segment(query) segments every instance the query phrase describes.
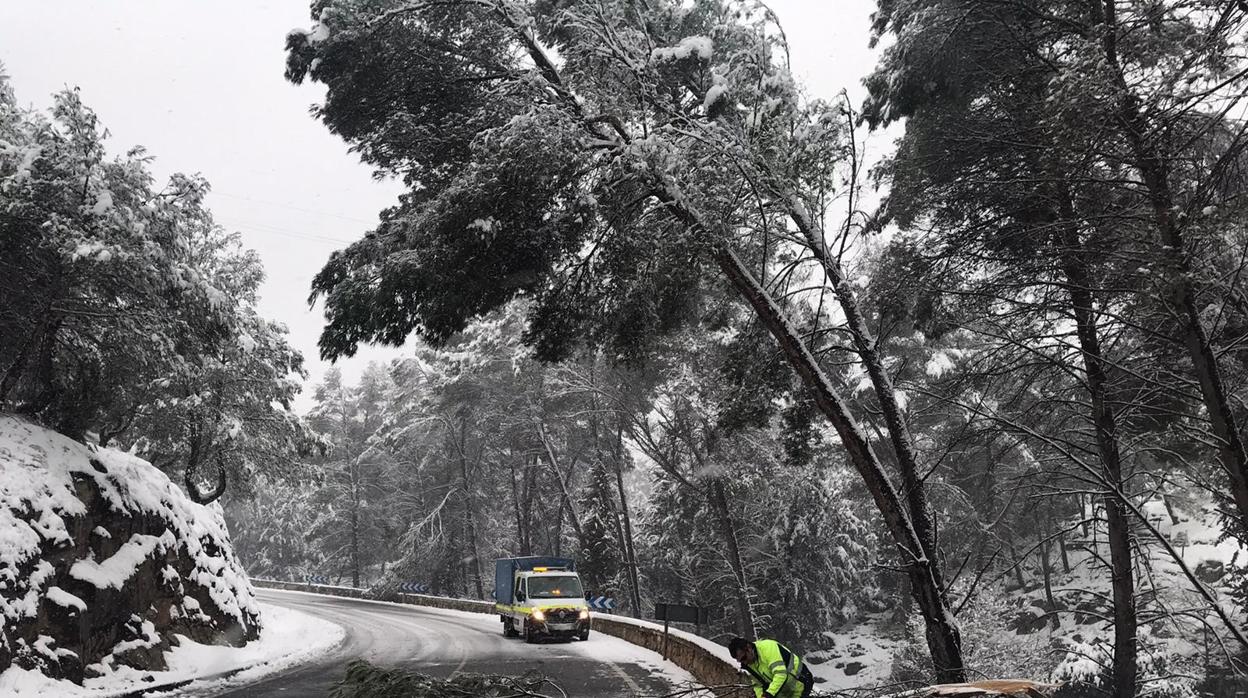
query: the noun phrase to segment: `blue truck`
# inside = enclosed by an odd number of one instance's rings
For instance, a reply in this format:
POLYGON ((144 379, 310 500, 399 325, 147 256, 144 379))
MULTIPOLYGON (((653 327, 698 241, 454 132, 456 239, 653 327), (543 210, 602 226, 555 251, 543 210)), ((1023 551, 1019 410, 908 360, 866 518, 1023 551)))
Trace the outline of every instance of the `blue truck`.
POLYGON ((496 571, 494 592, 496 609, 503 624, 503 634, 507 637, 523 636, 526 641, 531 643, 544 638, 588 639, 591 627, 591 619, 583 588, 572 559, 545 556, 496 559, 496 571))

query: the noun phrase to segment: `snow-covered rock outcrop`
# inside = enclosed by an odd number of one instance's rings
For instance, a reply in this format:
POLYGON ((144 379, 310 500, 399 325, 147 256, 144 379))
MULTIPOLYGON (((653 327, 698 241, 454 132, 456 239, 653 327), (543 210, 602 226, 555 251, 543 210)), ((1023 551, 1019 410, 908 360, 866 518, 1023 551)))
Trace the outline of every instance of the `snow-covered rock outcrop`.
POLYGON ((252 588, 233 552, 219 507, 194 504, 167 476, 143 460, 115 450, 92 448, 13 416, 0 414, 0 655, 0 672, 12 665, 79 682, 85 677, 110 673, 117 665, 160 670, 176 633, 206 644, 240 645, 259 636, 259 612, 252 588))

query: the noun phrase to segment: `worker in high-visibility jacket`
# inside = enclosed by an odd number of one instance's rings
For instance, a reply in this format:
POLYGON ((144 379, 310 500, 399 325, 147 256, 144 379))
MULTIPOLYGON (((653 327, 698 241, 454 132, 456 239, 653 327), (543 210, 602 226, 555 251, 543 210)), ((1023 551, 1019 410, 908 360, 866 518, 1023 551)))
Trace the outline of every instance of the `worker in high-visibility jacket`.
POLYGON ((768 639, 757 640, 752 642, 736 636, 729 643, 729 652, 752 677, 756 698, 806 698, 812 691, 814 679, 809 669, 798 655, 776 641, 768 639))

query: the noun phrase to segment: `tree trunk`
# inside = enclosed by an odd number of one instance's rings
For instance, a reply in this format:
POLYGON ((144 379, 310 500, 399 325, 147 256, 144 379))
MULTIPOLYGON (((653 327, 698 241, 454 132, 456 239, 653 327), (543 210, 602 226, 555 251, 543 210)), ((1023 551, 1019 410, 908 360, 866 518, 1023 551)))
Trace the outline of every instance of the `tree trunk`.
POLYGON ((1164 243, 1161 250, 1163 261, 1172 273, 1173 297, 1185 321, 1181 326, 1183 340, 1199 383, 1203 400, 1213 431, 1219 442, 1218 454, 1220 463, 1227 475, 1230 493, 1238 511, 1243 531, 1248 532, 1248 454, 1229 402, 1224 380, 1212 344, 1204 327, 1197 302, 1197 292, 1192 281, 1192 264, 1186 249, 1186 240, 1172 214, 1173 198, 1168 185, 1164 164, 1154 156, 1141 158, 1139 168, 1150 193, 1156 221, 1164 243))
POLYGON ((523 475, 523 489, 524 539, 522 543, 522 555, 531 555, 533 548, 533 516, 534 498, 536 487, 536 457, 535 462, 527 463, 523 475))
POLYGON ((639 576, 630 515, 623 477, 623 446, 622 442, 623 426, 623 421, 621 417, 617 430, 617 434, 613 457, 615 469, 616 482, 620 501, 624 530, 624 541, 628 574, 630 584, 631 604, 631 613, 636 618, 641 618, 641 605, 639 591, 639 576))
MULTIPOLYGON (((0 402, 8 402, 9 393, 26 370, 26 364, 32 349, 36 346, 41 344, 38 331, 33 331, 26 336, 21 348, 13 359, 0 374, 0 402)), ((53 315, 45 313, 39 323, 40 330, 49 324, 53 315)))
POLYGON ((457 446, 459 457, 461 482, 464 492, 464 518, 466 533, 468 537, 469 554, 465 564, 472 563, 471 575, 477 599, 485 599, 482 576, 480 568, 480 559, 475 522, 475 507, 472 484, 469 478, 466 451, 466 441, 467 419, 461 416, 460 433, 457 446))
POLYGON ((1175 202, 1169 179, 1169 166, 1153 141, 1145 136, 1152 130, 1141 112, 1139 102, 1126 83, 1117 53, 1117 28, 1115 0, 1093 0, 1093 7, 1102 28, 1102 41, 1108 64, 1113 71, 1119 92, 1118 121, 1131 147, 1135 162, 1145 186, 1162 244, 1158 256, 1171 275, 1173 300, 1185 322, 1181 326, 1182 338, 1193 365, 1209 420, 1219 443, 1218 458, 1227 475, 1229 491, 1237 509, 1244 537, 1248 535, 1248 454, 1230 405, 1224 380, 1212 345, 1201 319, 1191 261, 1183 231, 1175 217, 1175 202))
POLYGON ((1058 538, 1060 557, 1065 575, 1066 574, 1070 574, 1072 570, 1069 559, 1068 552, 1065 540, 1066 532, 1063 531, 1059 533, 1058 538))
MULTIPOLYGON (((757 316, 777 341, 784 355, 806 386, 820 410, 834 426, 845 448, 849 460, 862 478, 885 522, 899 553, 911 584, 911 591, 924 619, 926 637, 939 683, 957 683, 965 681, 960 632, 948 603, 937 562, 922 552, 925 548, 913 526, 908 511, 863 432, 830 380, 777 303, 757 281, 733 251, 722 243, 714 250, 714 257, 721 270, 740 295, 751 305, 757 316)), ((682 221, 696 229, 707 230, 695 214, 669 196, 663 200, 682 221)))
POLYGON ((1054 630, 1059 629, 1060 623, 1057 613, 1057 603, 1052 591, 1052 576, 1051 543, 1047 540, 1040 545, 1040 552, 1044 589, 1050 617, 1050 627, 1054 630))
POLYGON ((562 556, 562 548, 561 550, 562 538, 563 514, 565 501, 561 499, 560 504, 556 509, 552 533, 553 545, 551 546, 553 550, 552 554, 557 557, 562 556))
POLYGON ((1074 223, 1073 206, 1068 196, 1063 196, 1063 218, 1062 261, 1074 314, 1092 408, 1092 417, 1106 491, 1102 499, 1106 509, 1107 529, 1110 552, 1112 594, 1114 605, 1114 650, 1112 695, 1116 698, 1134 698, 1138 675, 1137 654, 1137 627, 1130 527, 1120 496, 1125 497, 1115 414, 1106 399, 1107 380, 1095 317, 1088 270, 1084 261, 1087 256, 1074 223))
POLYGON ((728 500, 721 481, 714 479, 708 489, 708 503, 714 513, 714 517, 726 547, 725 553, 736 584, 732 594, 736 610, 737 621, 736 625, 737 631, 742 637, 751 638, 756 637, 756 626, 749 597, 749 586, 741 554, 736 528, 732 521, 728 500))
MULTIPOLYGON (((566 511, 576 534, 578 541, 583 541, 582 526, 576 511, 573 506, 569 491, 568 484, 560 470, 550 439, 543 423, 539 419, 537 423, 538 435, 548 457, 550 465, 556 481, 560 487, 560 511, 566 511)), ((570 463, 566 479, 570 481, 573 469, 570 463)))
MULTIPOLYGON (((623 566, 629 589, 628 606, 633 617, 639 617, 637 594, 631 548, 631 523, 628 519, 627 499, 624 495, 622 475, 621 451, 623 427, 623 420, 619 419, 618 423, 616 439, 612 453, 612 458, 620 500, 618 508, 612 504, 611 483, 606 481, 606 474, 604 470, 600 484, 601 496, 610 507, 616 535, 623 558, 623 566)), ((591 395, 591 405, 594 415, 591 420, 596 463, 604 463, 604 451, 601 446, 601 425, 598 417, 599 407, 596 399, 591 395)))
POLYGON ((843 312, 856 350, 870 379, 884 418, 902 478, 903 490, 914 530, 924 555, 932 560, 938 560, 935 527, 926 495, 925 481, 920 476, 912 437, 896 396, 896 390, 879 350, 879 346, 864 317, 855 293, 839 263, 829 253, 814 222, 804 210, 790 205, 790 217, 797 225, 814 257, 818 260, 832 286, 834 293, 843 312))
POLYGON ((1015 577, 1015 581, 1020 591, 1026 587, 1026 581, 1023 575, 1022 571, 1024 560, 1020 559, 1017 549, 1011 537, 1007 542, 1012 558, 1015 562, 1012 566, 1012 570, 1015 577))
POLYGON ((350 525, 351 531, 352 586, 356 589, 360 587, 361 566, 360 561, 360 543, 359 520, 360 502, 358 476, 358 459, 352 466, 352 496, 353 496, 350 525))
POLYGON ((520 549, 520 555, 527 555, 524 531, 524 522, 521 509, 521 502, 515 464, 516 460, 513 455, 509 455, 508 460, 510 475, 510 484, 517 536, 516 540, 518 549, 520 549))
POLYGON ((1165 494, 1161 495, 1163 503, 1171 522, 1171 526, 1178 526, 1181 522, 1177 514, 1170 497, 1165 494))
POLYGON ((34 417, 56 401, 57 393, 54 378, 54 354, 56 343, 56 338, 62 323, 62 318, 58 315, 49 314, 46 328, 43 332, 38 346, 33 369, 37 378, 31 392, 31 399, 22 403, 18 408, 22 413, 34 417))

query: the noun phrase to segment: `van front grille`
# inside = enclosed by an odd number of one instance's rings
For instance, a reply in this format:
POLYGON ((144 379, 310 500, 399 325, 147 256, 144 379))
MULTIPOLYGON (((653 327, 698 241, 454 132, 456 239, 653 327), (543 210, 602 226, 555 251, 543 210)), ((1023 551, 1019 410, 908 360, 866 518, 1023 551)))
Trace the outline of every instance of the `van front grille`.
POLYGON ((575 622, 579 616, 579 610, 571 608, 560 608, 547 610, 545 614, 549 622, 558 623, 566 623, 575 622))

